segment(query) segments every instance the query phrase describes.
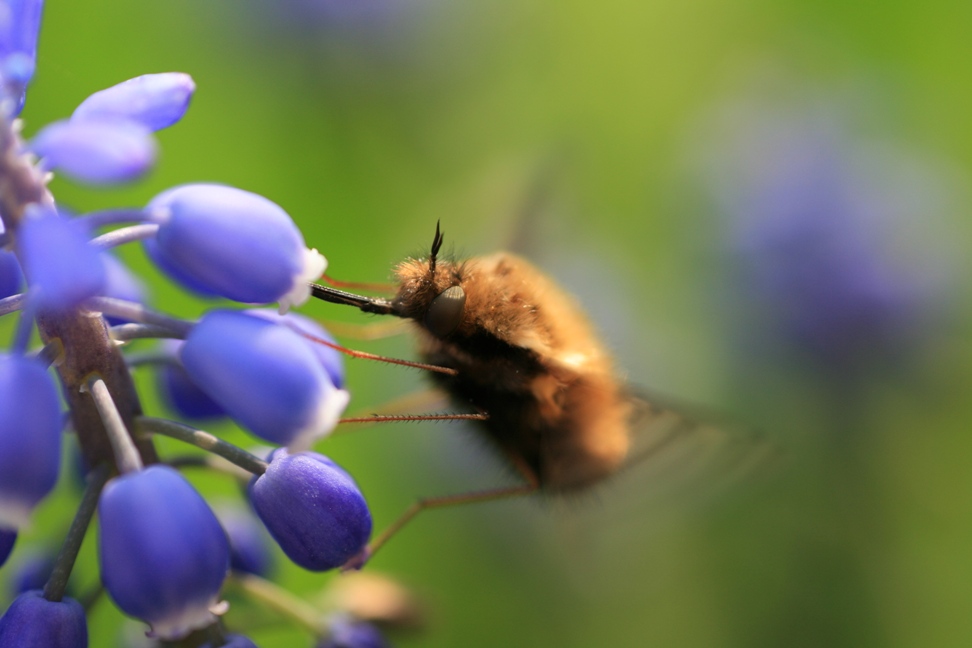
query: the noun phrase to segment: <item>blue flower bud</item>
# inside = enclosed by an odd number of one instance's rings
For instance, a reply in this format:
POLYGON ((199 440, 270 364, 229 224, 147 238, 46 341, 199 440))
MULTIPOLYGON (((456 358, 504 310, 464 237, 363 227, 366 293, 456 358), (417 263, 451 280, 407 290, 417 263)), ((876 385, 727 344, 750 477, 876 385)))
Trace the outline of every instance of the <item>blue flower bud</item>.
POLYGON ((271 552, 270 539, 264 527, 251 512, 239 507, 218 510, 217 515, 228 537, 231 555, 230 562, 231 570, 267 577, 273 568, 273 556, 271 552))
POLYGON ((32 209, 24 220, 19 231, 19 243, 25 271, 31 282, 31 298, 36 306, 42 310, 52 312, 60 312, 72 309, 88 298, 100 293, 105 283, 105 269, 98 250, 89 244, 86 229, 79 221, 71 221, 44 209, 32 209))
POLYGON ((60 171, 79 182, 98 185, 123 183, 138 179, 154 166, 157 149, 155 140, 149 129, 139 123, 125 120, 90 119, 54 122, 43 129, 31 141, 31 149, 42 158, 43 167, 60 171))
POLYGON ((195 88, 192 78, 186 73, 170 73, 148 74, 133 78, 91 95, 78 106, 71 117, 72 121, 95 119, 125 119, 137 122, 149 129, 155 131, 171 126, 180 120, 186 111, 195 88))
MULTIPOLYGON (((226 417, 226 411, 217 403, 192 380, 181 365, 172 362, 161 365, 156 373, 158 389, 165 403, 182 417, 193 420, 209 420, 226 417)), ((177 356, 183 342, 176 340, 162 340, 160 345, 165 352, 177 356)))
POLYGON ((17 531, 10 529, 0 528, 0 567, 2 567, 11 553, 15 544, 17 537, 17 531))
MULTIPOLYGON (((273 310, 265 309, 252 309, 244 312, 277 323, 283 323, 311 336, 331 342, 335 342, 334 338, 323 328, 310 318, 294 313, 287 313, 282 315, 273 310)), ((334 386, 340 389, 344 384, 345 377, 343 360, 341 352, 322 344, 316 343, 312 340, 308 339, 309 346, 331 379, 334 386)))
POLYGON ((102 581, 111 597, 122 611, 151 624, 154 635, 162 639, 180 638, 192 630, 209 625, 225 607, 217 603, 220 589, 229 567, 229 549, 226 537, 214 514, 193 487, 173 468, 155 465, 137 472, 125 474, 109 481, 101 496, 98 507, 100 523, 99 547, 102 581))
POLYGON ((350 475, 327 457, 310 451, 293 454, 282 448, 274 451, 269 458, 269 465, 265 473, 252 479, 247 490, 253 507, 283 551, 297 565, 313 571, 324 571, 343 565, 364 549, 371 533, 372 521, 365 499, 350 475))
POLYGON ((334 618, 331 623, 330 634, 315 645, 315 648, 391 648, 389 644, 377 627, 371 624, 342 615, 334 618))
POLYGON ((207 313, 193 328, 182 347, 180 357, 189 377, 241 425, 257 436, 272 443, 305 447, 334 428, 349 399, 347 391, 336 389, 304 338, 289 328, 249 315, 233 311, 217 310, 207 313))
POLYGON ((65 598, 58 602, 48 601, 39 589, 20 594, 0 620, 0 645, 4 648, 82 648, 88 647, 87 626, 84 609, 76 600, 65 598))
POLYGON ((147 238, 142 240, 143 249, 148 257, 157 267, 183 287, 204 298, 216 298, 221 297, 218 293, 208 288, 191 274, 182 269, 177 262, 171 260, 161 252, 155 238, 147 238))
POLYGON ((29 520, 30 512, 54 488, 58 475, 61 449, 62 421, 58 395, 53 380, 43 365, 32 359, 20 356, 0 355, 0 526, 6 529, 23 527, 29 520))
POLYGON ((174 188, 160 194, 149 203, 148 208, 158 219, 160 226, 156 239, 156 255, 165 261, 159 268, 179 267, 179 273, 172 276, 179 282, 187 275, 193 279, 190 288, 198 286, 227 298, 246 303, 264 303, 279 302, 282 308, 303 303, 309 296, 308 282, 319 277, 326 267, 326 261, 317 251, 306 249, 301 233, 286 212, 274 203, 256 194, 226 186, 207 184, 192 184, 174 188))
MULTIPOLYGON (((229 634, 224 637, 224 643, 220 644, 219 648, 258 648, 254 642, 245 636, 237 634, 229 634)), ((214 648, 213 643, 206 643, 199 648, 214 648)))
POLYGON ((18 261, 16 257, 12 252, 5 250, 0 250, 0 299, 2 299, 21 292, 23 287, 23 275, 18 261))
POLYGON ((44 0, 12 0, 4 3, 0 15, 0 81, 15 104, 12 115, 16 116, 22 108, 26 87, 35 72, 36 48, 44 0))

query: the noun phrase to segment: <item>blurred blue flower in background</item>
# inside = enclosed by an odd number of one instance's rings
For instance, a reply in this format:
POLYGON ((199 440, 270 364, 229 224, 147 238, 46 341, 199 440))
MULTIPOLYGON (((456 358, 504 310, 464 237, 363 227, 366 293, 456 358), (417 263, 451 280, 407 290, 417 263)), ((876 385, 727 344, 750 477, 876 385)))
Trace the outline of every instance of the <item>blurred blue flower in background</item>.
POLYGON ((221 525, 226 533, 230 547, 230 569, 268 578, 274 569, 274 556, 271 552, 271 537, 251 510, 241 506, 227 504, 218 508, 216 512, 221 525))
POLYGON ((316 644, 315 648, 390 648, 390 644, 384 637, 378 628, 372 624, 341 615, 332 622, 332 634, 316 644))
POLYGON ((28 554, 20 556, 19 560, 11 568, 10 591, 14 597, 31 590, 42 589, 49 578, 55 563, 55 554, 48 548, 38 550, 33 550, 28 554))
POLYGON ((777 101, 741 100, 721 107, 702 153, 705 183, 725 234, 724 250, 734 271, 732 284, 723 301, 733 314, 747 313, 743 326, 751 327, 746 336, 755 349, 765 344, 767 334, 787 347, 836 370, 860 366, 878 358, 904 358, 945 312, 951 266, 942 225, 943 186, 932 168, 890 146, 872 143, 854 132, 846 115, 836 106, 816 98, 796 106, 777 101))
MULTIPOLYGON (((730 354, 737 393, 751 398, 766 426, 787 437, 785 474, 763 522, 781 544, 775 570, 800 576, 781 586, 765 615, 775 622, 755 631, 744 645, 783 645, 801 628, 799 640, 808 645, 859 645, 863 636, 879 646, 891 640, 879 611, 885 585, 871 558, 886 551, 895 522, 892 504, 877 482, 889 478, 876 469, 903 432, 890 425, 880 389, 893 389, 896 408, 914 393, 922 379, 930 378, 935 345, 942 343, 959 276, 947 229, 957 191, 946 165, 922 158, 889 137, 873 135, 879 112, 867 111, 868 134, 856 124, 854 104, 774 77, 773 96, 756 92, 719 105, 713 117, 697 130, 695 158, 712 218, 722 275, 717 282, 720 323, 730 329, 730 354)), ((903 430, 908 437, 944 432, 930 426, 903 430)), ((887 462, 881 470, 897 472, 901 465, 887 462)))

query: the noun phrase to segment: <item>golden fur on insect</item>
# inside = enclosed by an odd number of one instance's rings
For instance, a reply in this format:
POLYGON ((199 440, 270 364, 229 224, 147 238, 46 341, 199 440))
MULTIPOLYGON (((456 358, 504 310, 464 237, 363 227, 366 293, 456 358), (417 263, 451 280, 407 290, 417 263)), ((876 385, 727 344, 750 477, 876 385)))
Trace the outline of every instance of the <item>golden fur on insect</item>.
POLYGON ((433 375, 433 379, 457 399, 488 412, 491 418, 482 423, 488 435, 513 462, 524 462, 542 489, 561 492, 589 486, 615 471, 628 454, 632 408, 610 356, 575 301, 528 262, 507 252, 456 262, 428 259, 406 259, 395 271, 400 286, 395 302, 403 316, 413 319, 420 336, 419 350, 428 362, 458 370, 458 376, 433 375), (431 300, 456 284, 464 290, 466 301, 460 322, 452 333, 442 338, 431 333, 422 325, 422 317, 431 300))

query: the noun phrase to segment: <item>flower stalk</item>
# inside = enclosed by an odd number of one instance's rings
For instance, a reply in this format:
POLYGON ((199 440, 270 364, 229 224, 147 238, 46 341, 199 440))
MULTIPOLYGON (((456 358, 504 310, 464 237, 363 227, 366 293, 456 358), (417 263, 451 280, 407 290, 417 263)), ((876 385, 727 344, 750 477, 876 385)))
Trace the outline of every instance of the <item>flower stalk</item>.
POLYGON ((211 434, 171 420, 143 416, 136 419, 137 430, 143 434, 160 434, 174 438, 190 444, 222 457, 255 475, 262 475, 268 466, 266 462, 234 445, 223 441, 211 434))
POLYGON ((97 508, 99 496, 110 474, 109 468, 105 463, 88 473, 83 497, 57 557, 51 574, 44 588, 43 595, 49 601, 58 602, 63 599, 68 580, 90 523, 97 508))

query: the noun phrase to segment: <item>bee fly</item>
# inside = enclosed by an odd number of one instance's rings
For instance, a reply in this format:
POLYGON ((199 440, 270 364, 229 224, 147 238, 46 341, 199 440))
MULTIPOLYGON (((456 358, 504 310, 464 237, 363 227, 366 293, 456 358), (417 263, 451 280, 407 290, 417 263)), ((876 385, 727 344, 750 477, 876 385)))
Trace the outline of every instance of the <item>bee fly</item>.
POLYGON ((534 492, 567 493, 585 489, 618 471, 634 454, 632 430, 667 417, 666 432, 654 435, 642 456, 655 453, 673 439, 687 434, 705 442, 701 427, 689 419, 634 395, 618 372, 612 358, 577 303, 533 265, 506 251, 458 262, 439 259, 443 238, 438 223, 428 259, 408 259, 396 266, 397 295, 391 299, 367 297, 312 283, 312 295, 325 301, 353 306, 370 313, 410 319, 417 329, 420 354, 428 364, 445 369, 428 374, 461 407, 471 406, 484 414, 467 415, 525 478, 524 485, 419 501, 369 547, 374 551, 421 509, 510 497, 534 492))

